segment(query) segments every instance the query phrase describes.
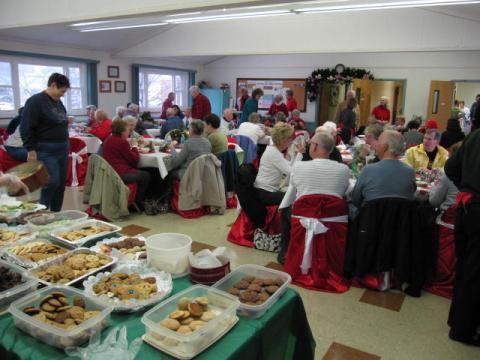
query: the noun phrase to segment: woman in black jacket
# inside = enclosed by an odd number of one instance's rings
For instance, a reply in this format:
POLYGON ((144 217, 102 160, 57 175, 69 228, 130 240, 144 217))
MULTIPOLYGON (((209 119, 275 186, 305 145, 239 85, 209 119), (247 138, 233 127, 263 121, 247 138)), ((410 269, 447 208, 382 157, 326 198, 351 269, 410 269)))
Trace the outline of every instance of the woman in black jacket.
POLYGON ((459 121, 455 118, 448 119, 446 131, 442 133, 440 144, 441 146, 447 149, 454 144, 461 141, 465 138, 465 134, 462 132, 459 121))

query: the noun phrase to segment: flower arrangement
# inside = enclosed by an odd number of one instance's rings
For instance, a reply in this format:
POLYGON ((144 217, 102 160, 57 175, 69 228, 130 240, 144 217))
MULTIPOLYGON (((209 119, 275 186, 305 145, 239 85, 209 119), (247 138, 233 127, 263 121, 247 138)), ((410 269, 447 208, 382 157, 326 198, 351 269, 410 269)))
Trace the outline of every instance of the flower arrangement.
POLYGON ((364 69, 346 67, 341 73, 337 73, 336 68, 319 68, 313 71, 311 75, 306 79, 306 88, 309 100, 311 101, 315 101, 318 95, 319 88, 322 83, 347 84, 351 82, 355 79, 365 79, 374 80, 374 77, 371 72, 364 69))

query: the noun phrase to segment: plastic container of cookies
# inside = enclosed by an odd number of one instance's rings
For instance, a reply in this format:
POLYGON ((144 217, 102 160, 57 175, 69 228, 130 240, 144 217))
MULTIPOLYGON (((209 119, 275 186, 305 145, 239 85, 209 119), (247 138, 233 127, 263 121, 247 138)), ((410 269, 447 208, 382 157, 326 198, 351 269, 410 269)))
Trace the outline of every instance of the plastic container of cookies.
POLYGON ((23 225, 15 226, 8 226, 5 224, 0 224, 0 248, 4 248, 8 246, 12 246, 26 242, 35 239, 39 233, 29 229, 29 228, 23 225), (15 236, 9 239, 4 237, 3 232, 7 232, 9 237, 12 235, 15 236))
POLYGON ((88 341, 93 332, 101 332, 109 323, 112 308, 100 301, 85 296, 84 292, 75 288, 67 286, 48 286, 32 293, 16 301, 10 305, 9 310, 14 320, 15 326, 33 337, 52 346, 63 349, 70 346, 78 346, 88 341), (71 303, 74 296, 79 296, 85 299, 86 310, 91 311, 99 311, 99 314, 70 329, 64 329, 44 322, 24 313, 23 310, 28 307, 39 307, 41 300, 53 292, 62 292, 69 301, 71 303))
POLYGON ((82 222, 73 224, 58 228, 48 233, 48 235, 54 239, 54 240, 64 244, 70 247, 79 247, 83 246, 92 241, 93 242, 114 234, 120 231, 122 228, 110 223, 98 220, 87 220, 82 222), (79 230, 90 227, 98 227, 100 226, 104 226, 109 228, 109 230, 89 235, 81 238, 77 240, 69 240, 61 236, 61 233, 78 231, 79 230))
POLYGON ((18 266, 6 261, 0 260, 0 266, 8 269, 9 271, 22 274, 22 279, 24 282, 16 286, 6 290, 0 292, 0 314, 3 314, 7 310, 9 305, 16 300, 24 296, 29 293, 33 292, 37 289, 38 285, 37 280, 27 274, 25 270, 18 266))
POLYGON ((257 265, 252 264, 240 265, 233 271, 215 284, 212 287, 226 292, 244 277, 249 276, 262 279, 280 279, 283 283, 262 305, 249 305, 241 302, 238 311, 238 315, 253 318, 259 318, 284 294, 292 280, 290 275, 287 273, 257 265))
POLYGON ((3 248, 0 251, 5 259, 14 263, 24 268, 29 269, 34 268, 48 261, 50 261, 64 254, 53 255, 47 258, 41 260, 35 261, 22 256, 20 254, 16 253, 16 249, 22 247, 26 248, 31 244, 42 243, 56 246, 64 250, 65 254, 72 250, 66 247, 62 244, 53 244, 50 240, 41 238, 35 239, 20 243, 13 246, 3 248))
POLYGON ((73 222, 77 223, 88 219, 88 215, 84 212, 79 211, 75 210, 67 210, 56 213, 40 214, 36 214, 30 215, 25 218, 27 225, 32 230, 41 232, 50 231, 58 227, 62 227, 70 224, 73 222))
POLYGON ((142 322, 145 325, 146 333, 143 338, 145 342, 166 353, 176 358, 183 359, 191 359, 220 339, 224 335, 235 325, 238 320, 236 313, 239 303, 238 299, 231 295, 213 288, 202 285, 195 285, 179 293, 154 307, 143 315, 142 322), (191 299, 199 297, 207 297, 209 302, 208 309, 216 315, 214 319, 208 322, 200 328, 188 334, 182 334, 160 325, 161 321, 169 317, 170 314, 178 309, 178 303, 180 299, 185 297, 191 299))
POLYGON ((90 254, 104 257, 110 261, 106 264, 93 269, 90 271, 62 285, 71 285, 80 281, 94 274, 110 267, 116 263, 117 259, 95 252, 90 249, 86 248, 78 248, 60 256, 52 260, 46 262, 29 271, 29 274, 34 277, 41 283, 45 285, 54 285, 54 284, 44 280, 39 277, 37 273, 44 270, 53 265, 60 265, 68 258, 74 255, 79 254, 84 254, 88 255, 90 254))

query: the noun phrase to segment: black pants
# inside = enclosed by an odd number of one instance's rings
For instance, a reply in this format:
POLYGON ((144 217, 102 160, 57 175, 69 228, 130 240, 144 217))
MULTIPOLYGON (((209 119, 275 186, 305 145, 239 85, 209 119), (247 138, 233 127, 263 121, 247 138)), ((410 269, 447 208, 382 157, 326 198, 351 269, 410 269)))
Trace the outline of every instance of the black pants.
POLYGON ((149 185, 151 176, 147 171, 139 170, 137 173, 127 173, 122 176, 121 177, 125 184, 137 183, 137 191, 136 195, 135 202, 141 204, 145 198, 145 194, 149 185))
MULTIPOLYGON (((285 255, 288 248, 288 244, 290 236, 291 222, 290 224, 291 211, 290 207, 281 210, 281 248, 278 257, 278 261, 283 264, 285 255)), ((264 206, 275 205, 279 205, 282 201, 285 194, 284 192, 271 192, 261 189, 256 189, 258 198, 264 206)), ((266 227, 270 224, 266 223, 264 227, 266 227)))
POLYGON ((468 342, 473 339, 477 328, 480 324, 480 216, 480 199, 474 199, 470 204, 465 207, 461 206, 457 209, 455 224, 455 247, 457 259, 454 292, 450 310, 449 320, 449 324, 451 328, 451 335, 456 339, 460 341, 468 342))

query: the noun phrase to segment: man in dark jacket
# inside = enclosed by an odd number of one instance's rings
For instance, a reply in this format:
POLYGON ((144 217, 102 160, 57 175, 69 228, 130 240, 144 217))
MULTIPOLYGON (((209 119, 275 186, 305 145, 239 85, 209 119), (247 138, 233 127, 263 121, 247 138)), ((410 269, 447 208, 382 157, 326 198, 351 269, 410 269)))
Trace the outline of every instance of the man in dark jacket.
POLYGON ((471 132, 472 130, 472 132, 477 129, 480 128, 480 94, 476 95, 476 100, 472 105, 470 109, 470 115, 472 126, 471 132))
POLYGON ((448 323, 451 329, 448 336, 453 340, 473 345, 480 346, 480 337, 477 331, 480 321, 480 203, 480 151, 480 130, 469 135, 460 148, 446 163, 445 172, 449 179, 453 181, 460 191, 457 197, 457 212, 455 222, 455 247, 457 259, 454 290, 448 323))

